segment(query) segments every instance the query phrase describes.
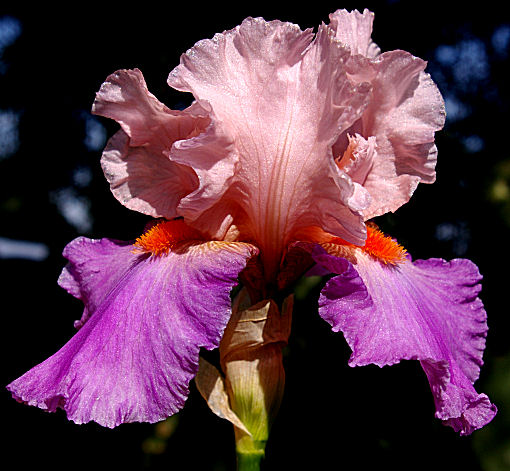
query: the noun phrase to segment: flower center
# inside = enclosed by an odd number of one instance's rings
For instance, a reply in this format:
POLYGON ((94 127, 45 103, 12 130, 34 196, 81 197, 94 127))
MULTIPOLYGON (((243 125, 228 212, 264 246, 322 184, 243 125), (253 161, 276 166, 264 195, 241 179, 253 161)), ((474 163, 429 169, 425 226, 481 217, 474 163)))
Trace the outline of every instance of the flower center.
POLYGON ((340 169, 342 169, 347 166, 356 159, 354 153, 358 145, 356 141, 349 135, 347 135, 348 139, 348 145, 346 149, 342 154, 335 158, 335 162, 340 169))
POLYGON ((185 224, 181 218, 168 221, 164 221, 156 224, 137 239, 134 245, 136 249, 150 254, 156 256, 165 255, 170 251, 176 248, 179 244, 193 240, 204 240, 199 232, 185 224))

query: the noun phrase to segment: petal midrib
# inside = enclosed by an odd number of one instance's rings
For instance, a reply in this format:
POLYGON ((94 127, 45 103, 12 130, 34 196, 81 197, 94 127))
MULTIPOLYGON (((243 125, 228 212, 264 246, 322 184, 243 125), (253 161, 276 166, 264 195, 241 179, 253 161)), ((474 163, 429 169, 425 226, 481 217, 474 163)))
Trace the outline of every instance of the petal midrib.
MULTIPOLYGON (((270 222, 268 227, 269 231, 265 230, 266 242, 268 245, 273 241, 278 241, 279 246, 285 243, 287 224, 289 211, 286 211, 286 218, 283 227, 280 227, 284 202, 285 191, 283 191, 287 178, 287 174, 292 147, 292 140, 293 118, 295 107, 295 101, 294 99, 290 109, 290 113, 283 139, 279 137, 276 155, 274 156, 270 181, 268 191, 268 197, 266 203, 266 218, 270 218, 270 222), (282 148, 279 152, 280 144, 282 148)), ((279 248, 277 254, 283 250, 279 248)), ((275 259, 275 263, 280 261, 275 259)))

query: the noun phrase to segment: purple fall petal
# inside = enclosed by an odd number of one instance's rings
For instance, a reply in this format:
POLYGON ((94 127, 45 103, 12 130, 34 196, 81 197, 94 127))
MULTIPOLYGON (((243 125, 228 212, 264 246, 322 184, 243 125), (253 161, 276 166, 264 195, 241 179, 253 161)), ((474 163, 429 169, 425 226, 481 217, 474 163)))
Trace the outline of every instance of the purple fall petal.
POLYGON ((349 362, 350 366, 360 366, 372 363, 381 366, 394 364, 404 359, 419 360, 429 380, 436 407, 436 416, 462 434, 467 435, 491 421, 497 411, 485 394, 478 394, 472 386, 479 374, 487 329, 485 310, 478 296, 481 277, 476 266, 468 260, 459 259, 448 262, 438 259, 407 261, 397 266, 385 265, 358 250, 356 268, 349 262, 326 254, 319 249, 315 251, 315 259, 332 272, 340 274, 328 282, 321 294, 319 314, 337 331, 341 330, 353 352, 349 362))
POLYGON ((70 419, 78 423, 93 421, 110 428, 126 422, 157 422, 181 409, 188 395, 188 384, 197 372, 200 347, 211 349, 218 346, 223 331, 231 314, 230 290, 237 282, 237 276, 255 250, 249 244, 212 242, 191 245, 185 250, 158 257, 150 257, 130 252, 134 248, 106 239, 96 241, 81 238, 72 242, 66 250, 70 263, 60 279, 61 285, 74 295, 84 301, 90 315, 76 335, 57 353, 10 384, 8 388, 16 399, 50 411, 63 408, 70 419))
POLYGON ((107 239, 99 239, 93 240, 83 237, 77 237, 64 248, 63 256, 70 261, 62 271, 57 283, 68 292, 78 299, 82 300, 84 304, 84 311, 81 319, 75 322, 76 329, 82 326, 90 316, 99 306, 111 289, 115 287, 121 277, 127 272, 130 267, 138 262, 138 257, 134 256, 132 243, 107 239))

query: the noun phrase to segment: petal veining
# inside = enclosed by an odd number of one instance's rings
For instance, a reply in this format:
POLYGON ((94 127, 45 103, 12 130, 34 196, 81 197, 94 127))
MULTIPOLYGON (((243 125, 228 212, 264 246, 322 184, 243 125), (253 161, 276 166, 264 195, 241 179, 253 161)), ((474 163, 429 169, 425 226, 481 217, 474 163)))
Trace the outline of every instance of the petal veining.
POLYGON ((343 66, 350 52, 341 47, 326 27, 321 27, 315 38, 310 30, 302 31, 293 24, 249 18, 235 29, 198 43, 181 58, 181 64, 169 74, 168 83, 176 89, 193 93, 195 98, 209 102, 215 114, 232 136, 239 158, 233 182, 232 205, 238 205, 245 214, 245 228, 261 248, 263 256, 277 259, 293 231, 302 226, 317 225, 354 242, 363 242, 365 234, 359 210, 368 204, 367 196, 362 188, 357 188, 348 176, 335 165, 331 148, 339 134, 359 118, 366 104, 369 86, 350 83, 343 66))

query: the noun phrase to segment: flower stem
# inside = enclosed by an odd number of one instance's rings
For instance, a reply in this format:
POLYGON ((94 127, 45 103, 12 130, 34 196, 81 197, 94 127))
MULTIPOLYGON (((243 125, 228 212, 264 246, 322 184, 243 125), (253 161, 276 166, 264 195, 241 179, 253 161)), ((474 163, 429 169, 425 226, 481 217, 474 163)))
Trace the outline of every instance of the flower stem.
POLYGON ((237 456, 237 471, 260 471, 260 464, 263 457, 263 453, 244 454, 238 453, 237 456))
POLYGON ((253 439, 242 432, 243 435, 240 439, 236 429, 236 444, 237 466, 237 471, 260 471, 260 466, 265 454, 265 447, 266 441, 258 441, 253 439))
POLYGON ((225 387, 232 413, 236 416, 238 423, 234 423, 238 471, 259 471, 262 460, 265 455, 265 446, 269 436, 270 429, 278 411, 284 392, 285 375, 282 359, 282 348, 287 342, 290 332, 293 298, 289 297, 283 301, 281 309, 274 300, 264 300, 253 304, 247 290, 241 290, 234 300, 231 319, 224 333, 220 346, 220 361, 222 370, 225 376, 225 387))

